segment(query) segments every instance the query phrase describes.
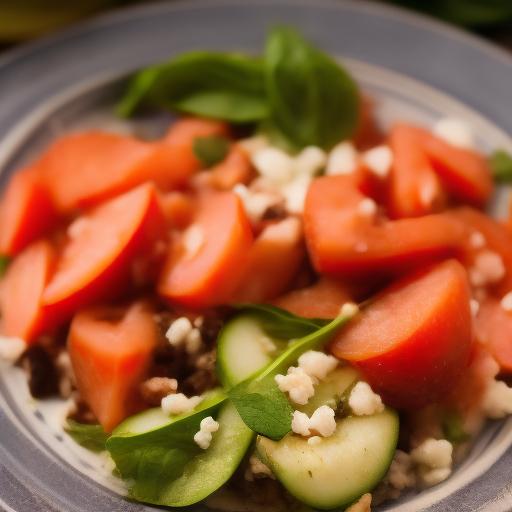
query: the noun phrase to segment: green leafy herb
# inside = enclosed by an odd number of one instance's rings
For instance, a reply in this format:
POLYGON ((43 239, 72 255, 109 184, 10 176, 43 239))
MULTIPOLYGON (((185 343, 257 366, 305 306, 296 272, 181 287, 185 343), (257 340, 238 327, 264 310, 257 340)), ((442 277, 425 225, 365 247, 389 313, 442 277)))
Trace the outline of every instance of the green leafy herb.
POLYGON ((229 150, 230 142, 227 138, 219 136, 213 136, 209 137, 198 137, 193 140, 193 150, 194 154, 208 169, 225 158, 229 150))
POLYGON ((242 382, 228 391, 228 395, 246 425, 257 433, 276 441, 280 440, 291 428, 293 409, 282 392, 280 392, 274 377, 280 373, 286 373, 289 367, 295 364, 300 356, 307 351, 321 348, 330 341, 337 331, 354 315, 355 311, 341 314, 335 320, 300 339, 254 377, 242 382))
POLYGON ((509 154, 502 150, 498 150, 492 155, 491 160, 491 167, 493 171, 495 181, 502 183, 512 183, 512 158, 509 154))
POLYGON ((265 55, 265 80, 272 121, 293 144, 299 147, 314 145, 329 149, 337 143, 351 135, 356 128, 359 109, 359 100, 357 87, 354 81, 333 59, 301 37, 299 33, 293 29, 280 27, 272 31, 267 41, 265 55))
POLYGON ((10 262, 10 258, 3 256, 0 255, 0 277, 2 277, 5 273, 10 262))
POLYGON ((254 436, 253 432, 245 426, 231 403, 225 399, 225 394, 219 393, 200 404, 192 414, 179 416, 164 426, 134 435, 125 434, 112 436, 107 443, 107 448, 116 464, 122 478, 131 483, 130 496, 137 500, 149 503, 168 506, 187 506, 202 500, 227 481, 238 466, 246 452, 254 436), (200 423, 207 416, 215 416, 220 426, 218 431, 213 433, 211 445, 207 450, 203 450, 194 442, 194 436, 200 429, 200 423))
POLYGON ((153 106, 161 107, 211 118, 221 119, 237 123, 255 122, 268 117, 269 111, 264 86, 262 59, 240 55, 205 52, 192 52, 178 57, 166 64, 144 70, 135 76, 117 109, 118 115, 129 116, 143 103, 153 106))
POLYGON ((75 442, 87 449, 94 452, 100 452, 105 450, 105 445, 109 436, 104 430, 101 425, 93 425, 81 424, 75 421, 68 419, 67 421, 67 425, 64 429, 69 436, 73 438, 75 442))
POLYGON ((444 414, 441 420, 441 424, 444 436, 444 438, 453 444, 460 444, 470 439, 470 435, 464 428, 463 421, 460 413, 451 411, 444 414))

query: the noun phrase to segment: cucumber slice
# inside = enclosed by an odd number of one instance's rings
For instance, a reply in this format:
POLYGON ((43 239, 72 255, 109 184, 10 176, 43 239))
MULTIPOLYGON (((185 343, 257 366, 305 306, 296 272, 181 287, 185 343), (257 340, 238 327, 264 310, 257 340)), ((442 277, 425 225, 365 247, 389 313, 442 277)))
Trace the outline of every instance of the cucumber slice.
MULTIPOLYGON (((383 412, 367 416, 350 416, 337 420, 337 428, 332 436, 322 439, 319 444, 309 445, 307 438, 289 432, 279 443, 259 435, 257 441, 257 448, 260 454, 286 489, 303 503, 312 507, 325 510, 348 505, 373 488, 381 481, 390 466, 396 447, 398 437, 399 425, 397 412, 387 407, 383 412)), ((357 378, 357 374, 350 366, 335 371, 316 388, 314 397, 301 410, 309 415, 319 406, 326 404, 340 396, 357 378)))
POLYGON ((248 313, 239 315, 226 324, 220 333, 218 341, 216 374, 224 389, 229 389, 250 376, 273 360, 287 345, 285 341, 269 337, 263 329, 260 317, 256 314, 248 313), (268 351, 269 340, 277 349, 268 351))

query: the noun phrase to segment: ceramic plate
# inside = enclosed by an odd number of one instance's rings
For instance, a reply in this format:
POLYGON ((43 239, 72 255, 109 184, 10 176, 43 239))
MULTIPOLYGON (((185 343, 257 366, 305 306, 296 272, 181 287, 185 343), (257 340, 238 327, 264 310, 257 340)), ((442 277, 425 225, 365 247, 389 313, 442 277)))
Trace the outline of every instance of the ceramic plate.
MULTIPOLYGON (((132 71, 192 49, 261 51, 267 29, 278 22, 296 26, 318 45, 343 61, 366 91, 377 100, 379 121, 386 127, 393 119, 410 120, 427 126, 443 115, 453 115, 472 124, 482 150, 489 151, 499 147, 512 151, 512 83, 512 58, 506 53, 457 29, 387 6, 363 2, 336 1, 214 0, 163 3, 114 13, 0 56, 0 186, 12 171, 27 162, 60 134, 87 128, 100 128, 152 138, 158 137, 170 120, 167 115, 127 123, 116 120, 111 109, 123 86, 125 77, 132 71)), ((59 428, 64 405, 56 401, 42 403, 30 399, 22 371, 6 367, 0 368, 0 509, 10 512, 133 512, 152 509, 125 499, 121 483, 110 476, 103 459, 76 446, 59 428)), ((478 439, 468 458, 456 468, 448 481, 418 495, 410 493, 376 508, 380 511, 504 511, 512 509, 512 421, 490 423, 478 439)), ((505 216, 507 198, 502 190, 493 202, 495 213, 505 216)))

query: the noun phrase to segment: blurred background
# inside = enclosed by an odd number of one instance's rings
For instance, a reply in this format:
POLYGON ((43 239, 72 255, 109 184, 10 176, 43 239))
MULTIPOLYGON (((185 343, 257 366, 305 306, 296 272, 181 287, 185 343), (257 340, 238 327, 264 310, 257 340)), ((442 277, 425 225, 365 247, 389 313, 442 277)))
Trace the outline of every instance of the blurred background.
MULTIPOLYGON (((149 2, 142 0, 0 0, 0 50, 8 48, 20 43, 55 31, 78 21, 102 12, 128 5, 147 3, 149 2)), ((478 33, 512 50, 512 0, 387 0, 387 1, 410 9, 423 12, 478 33)))

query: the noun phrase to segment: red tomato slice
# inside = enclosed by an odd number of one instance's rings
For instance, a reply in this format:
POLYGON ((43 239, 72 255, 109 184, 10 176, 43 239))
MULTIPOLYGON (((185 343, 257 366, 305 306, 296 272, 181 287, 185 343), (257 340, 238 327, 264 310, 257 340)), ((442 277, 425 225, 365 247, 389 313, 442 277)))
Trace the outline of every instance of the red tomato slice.
POLYGON ((289 217, 279 222, 267 226, 256 239, 250 251, 248 265, 245 276, 234 295, 234 302, 244 302, 257 303, 267 301, 285 292, 294 277, 297 273, 306 255, 302 224, 297 217, 289 217))
POLYGON ((1 284, 0 307, 6 335, 20 337, 28 343, 34 342, 36 337, 46 329, 52 327, 48 322, 48 313, 43 307, 41 299, 44 289, 52 275, 55 265, 56 256, 52 245, 46 240, 40 240, 32 244, 22 251, 12 262, 9 266, 1 284))
POLYGON ((397 281, 369 300, 360 313, 337 333, 330 346, 331 351, 338 357, 351 361, 362 373, 376 392, 380 394, 387 404, 396 407, 416 407, 432 403, 455 386, 465 371, 469 362, 472 344, 472 317, 470 309, 465 270, 457 260, 448 260, 429 269, 421 271, 397 281))
POLYGON ((64 320, 81 308, 98 301, 119 296, 130 286, 130 278, 131 264, 134 257, 142 252, 151 253, 155 242, 165 237, 165 221, 158 204, 154 185, 145 184, 104 204, 85 216, 78 218, 68 230, 71 238, 64 248, 58 262, 55 274, 43 293, 43 302, 50 309, 56 318, 64 320))
POLYGON ((306 199, 304 216, 307 247, 314 267, 318 272, 349 279, 379 275, 402 275, 410 270, 454 254, 456 249, 462 245, 467 236, 467 230, 462 223, 444 214, 435 214, 413 219, 405 219, 377 224, 374 216, 364 214, 359 211, 361 202, 366 199, 357 188, 356 178, 350 176, 330 176, 314 180, 309 189, 306 199))
POLYGON ((154 313, 144 302, 136 302, 129 307, 110 305, 98 305, 80 311, 73 317, 68 337, 68 348, 72 364, 76 377, 79 392, 105 430, 109 432, 127 417, 146 408, 138 388, 145 378, 152 359, 152 352, 157 343, 157 332, 153 317, 154 313))
POLYGON ((35 168, 29 168, 16 173, 11 179, 2 198, 0 205, 0 255, 13 256, 36 239, 44 235, 57 224, 58 218, 49 192, 41 182, 35 168))
POLYGON ((205 195, 201 200, 197 217, 194 223, 190 225, 184 233, 178 236, 171 250, 158 283, 158 291, 167 300, 193 308, 201 308, 225 303, 232 295, 244 275, 253 238, 249 223, 238 196, 231 192, 220 192, 205 195))
POLYGON ((437 211, 441 211, 446 202, 446 197, 439 178, 432 167, 422 144, 423 132, 415 127, 401 124, 392 127, 389 138, 389 144, 393 154, 393 162, 389 178, 388 214, 392 218, 420 217, 437 211))

